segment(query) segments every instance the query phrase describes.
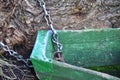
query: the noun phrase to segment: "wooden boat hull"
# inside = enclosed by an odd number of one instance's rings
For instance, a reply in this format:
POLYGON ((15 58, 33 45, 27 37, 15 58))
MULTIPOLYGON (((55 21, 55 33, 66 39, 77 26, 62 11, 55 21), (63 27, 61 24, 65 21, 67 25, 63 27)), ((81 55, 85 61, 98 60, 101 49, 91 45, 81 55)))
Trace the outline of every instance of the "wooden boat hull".
POLYGON ((101 29, 83 30, 58 30, 59 38, 60 41, 63 45, 63 53, 65 61, 66 62, 60 62, 56 61, 53 59, 54 49, 55 49, 52 43, 51 38, 51 31, 47 31, 43 30, 39 31, 38 34, 34 48, 31 55, 31 60, 33 64, 35 71, 37 75, 40 80, 120 80, 120 78, 104 73, 89 69, 92 67, 111 66, 120 65, 120 29, 118 28, 114 29, 101 29))

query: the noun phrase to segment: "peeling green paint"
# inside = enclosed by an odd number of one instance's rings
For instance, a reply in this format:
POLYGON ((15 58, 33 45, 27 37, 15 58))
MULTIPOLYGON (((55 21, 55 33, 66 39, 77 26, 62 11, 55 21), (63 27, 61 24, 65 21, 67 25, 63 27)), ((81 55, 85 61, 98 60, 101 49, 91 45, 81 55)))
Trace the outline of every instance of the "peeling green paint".
POLYGON ((63 52, 65 60, 65 63, 56 61, 54 60, 53 59, 54 48, 51 41, 51 31, 47 31, 43 30, 39 31, 33 51, 31 55, 31 59, 35 70, 40 80, 120 80, 119 78, 103 73, 99 72, 97 72, 102 70, 101 69, 97 71, 95 71, 95 67, 120 65, 120 29, 118 28, 114 29, 102 29, 84 30, 58 30, 59 38, 60 41, 63 45, 63 52), (84 67, 88 67, 93 69, 94 67, 94 70, 88 69, 84 67))

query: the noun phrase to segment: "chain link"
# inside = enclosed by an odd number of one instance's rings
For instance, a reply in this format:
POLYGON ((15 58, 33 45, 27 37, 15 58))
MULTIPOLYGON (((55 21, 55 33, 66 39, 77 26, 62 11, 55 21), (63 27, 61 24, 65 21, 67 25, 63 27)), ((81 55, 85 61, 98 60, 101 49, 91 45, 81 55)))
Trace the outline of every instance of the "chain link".
POLYGON ((1 48, 5 51, 9 53, 9 55, 15 57, 17 61, 21 61, 25 63, 26 65, 27 66, 31 68, 33 67, 31 64, 31 62, 29 58, 25 59, 24 59, 22 55, 19 54, 13 50, 12 50, 6 45, 2 42, 0 42, 0 48, 1 48))
POLYGON ((40 0, 36 1, 39 2, 41 7, 43 8, 44 15, 45 21, 46 19, 47 24, 50 28, 52 31, 52 40, 55 45, 56 45, 57 49, 58 52, 62 52, 62 44, 59 42, 58 35, 57 31, 54 29, 52 19, 51 21, 51 17, 46 8, 46 4, 44 0, 42 0, 38 1, 40 0))
MULTIPOLYGON (((53 43, 57 46, 57 52, 62 52, 62 45, 58 40, 58 34, 56 30, 54 29, 52 19, 51 21, 51 17, 46 8, 46 2, 45 4, 44 0, 39 1, 39 0, 36 1, 40 3, 39 4, 43 9, 44 13, 44 17, 47 23, 47 24, 50 28, 52 32, 52 39, 53 43)), ((21 61, 25 63, 26 65, 27 66, 31 68, 32 67, 33 67, 31 64, 31 62, 29 58, 25 59, 24 59, 22 55, 19 54, 13 50, 12 50, 6 45, 2 42, 0 40, 0 48, 1 48, 5 51, 9 53, 9 55, 15 57, 17 61, 21 61)))

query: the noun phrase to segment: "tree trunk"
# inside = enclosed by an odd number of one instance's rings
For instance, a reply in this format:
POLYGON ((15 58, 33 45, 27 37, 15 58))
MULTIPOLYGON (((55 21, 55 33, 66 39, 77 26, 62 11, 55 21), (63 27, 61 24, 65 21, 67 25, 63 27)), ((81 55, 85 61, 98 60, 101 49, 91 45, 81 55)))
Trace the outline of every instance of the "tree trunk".
MULTIPOLYGON (((120 27, 120 0, 45 0, 48 12, 50 13, 53 23, 55 29, 67 29, 78 30, 82 29, 99 28, 116 28, 120 27)), ((13 49, 19 53, 20 54, 24 55, 24 57, 29 57, 35 42, 37 31, 43 29, 49 29, 43 16, 43 11, 38 2, 41 0, 0 0, 0 41, 4 42, 6 44, 12 49, 13 49)), ((0 52, 1 53, 5 52, 1 49, 0 52)))
MULTIPOLYGON (((110 27, 115 28, 120 26, 120 1, 118 0, 45 0, 47 7, 47 9, 50 14, 54 24, 54 27, 57 29, 73 29, 73 30, 77 29, 77 30, 81 29, 92 28, 108 28, 110 27)), ((10 47, 10 48, 15 49, 21 54, 30 54, 33 47, 36 36, 36 32, 39 30, 44 29, 49 29, 44 19, 42 9, 37 1, 38 0, 3 0, 1 1, 0 2, 0 40, 2 41, 10 47)))

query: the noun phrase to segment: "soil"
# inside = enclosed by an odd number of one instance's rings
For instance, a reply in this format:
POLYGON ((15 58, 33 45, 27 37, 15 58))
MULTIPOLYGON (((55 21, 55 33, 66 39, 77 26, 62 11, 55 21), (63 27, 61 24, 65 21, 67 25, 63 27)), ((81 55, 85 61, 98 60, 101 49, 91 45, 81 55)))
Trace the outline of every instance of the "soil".
MULTIPOLYGON (((79 30, 83 29, 100 28, 119 28, 120 26, 120 0, 45 0, 47 5, 47 9, 51 16, 55 29, 68 30, 66 29, 79 30)), ((46 29, 48 30, 49 28, 47 25, 43 16, 44 16, 43 11, 38 2, 40 1, 38 0, 1 0, 0 3, 0 41, 4 42, 6 44, 12 49, 13 49, 26 58, 30 56, 36 37, 37 31, 43 29, 41 30, 46 29)), ((4 53, 5 52, 1 49, 0 48, 0 53, 4 53)))

